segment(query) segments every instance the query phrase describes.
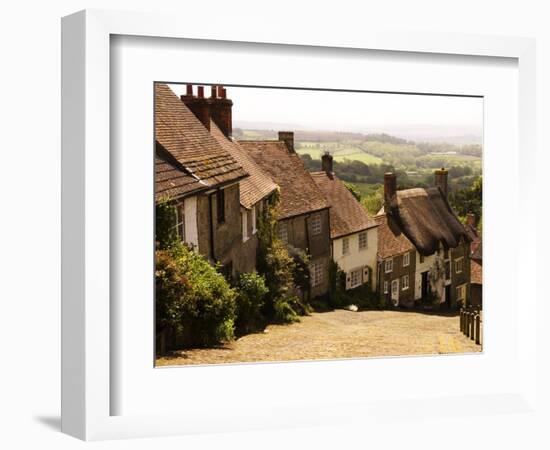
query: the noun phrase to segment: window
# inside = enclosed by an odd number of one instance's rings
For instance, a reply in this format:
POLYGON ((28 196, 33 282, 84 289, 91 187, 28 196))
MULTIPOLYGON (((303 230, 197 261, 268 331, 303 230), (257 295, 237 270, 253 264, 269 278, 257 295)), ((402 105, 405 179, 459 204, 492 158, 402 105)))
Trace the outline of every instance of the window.
POLYGON ((350 288, 354 288, 362 284, 362 268, 361 268, 351 272, 351 283, 350 288))
POLYGON ((409 275, 404 275, 401 279, 402 290, 407 290, 409 287, 409 275))
POLYGON ((457 296, 457 302, 461 302, 463 304, 465 303, 466 295, 466 286, 464 283, 463 285, 457 286, 456 290, 457 296))
POLYGON ((317 235, 321 233, 322 228, 321 227, 321 218, 320 214, 316 214, 311 217, 311 230, 313 235, 317 235))
POLYGON ((256 205, 254 205, 251 210, 251 216, 252 230, 252 234, 256 234, 257 230, 257 216, 256 205))
POLYGON ((241 213, 242 228, 243 242, 245 242, 249 239, 248 232, 248 219, 247 221, 248 215, 248 211, 244 209, 241 213))
POLYGON ((342 254, 345 255, 349 254, 349 239, 348 237, 344 237, 342 241, 342 254))
POLYGON ((217 222, 220 224, 225 222, 225 192, 223 189, 219 189, 221 190, 218 190, 216 195, 217 211, 217 222))
POLYGON ((389 293, 388 292, 388 281, 384 281, 383 288, 384 295, 385 294, 389 293))
POLYGON ((367 232, 365 231, 366 232, 361 232, 359 235, 359 250, 363 250, 367 248, 368 242, 367 236, 367 232))
POLYGON ((425 256, 421 254, 420 253, 419 258, 420 263, 423 263, 425 260, 425 256))
POLYGON ((410 262, 410 253, 407 253, 403 255, 403 267, 409 266, 410 262))
POLYGON ((386 260, 385 261, 385 273, 388 273, 393 271, 393 260, 394 259, 390 258, 386 260))
POLYGON ((184 204, 185 203, 181 202, 176 205, 175 212, 175 221, 174 226, 176 233, 178 237, 181 241, 185 241, 185 221, 184 208, 184 204))
POLYGON ((279 239, 285 243, 288 243, 288 226, 286 222, 279 222, 278 225, 278 235, 279 239))
POLYGON ((320 262, 315 262, 310 264, 310 274, 311 286, 313 287, 317 286, 321 284, 323 280, 323 264, 320 262))
POLYGON ((455 259, 455 273, 461 273, 463 269, 463 257, 462 257, 455 259))

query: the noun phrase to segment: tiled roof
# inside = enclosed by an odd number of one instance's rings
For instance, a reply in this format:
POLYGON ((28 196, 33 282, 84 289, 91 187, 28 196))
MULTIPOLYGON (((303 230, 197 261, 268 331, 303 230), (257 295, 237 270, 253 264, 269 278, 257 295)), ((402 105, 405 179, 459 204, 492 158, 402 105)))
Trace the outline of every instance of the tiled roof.
POLYGON ((201 190, 207 187, 196 178, 191 175, 166 152, 157 144, 155 159, 155 198, 157 201, 165 198, 175 198, 192 192, 201 190))
POLYGON ((341 180, 334 175, 329 175, 324 171, 310 173, 313 179, 321 191, 325 196, 330 206, 330 218, 331 238, 335 238, 355 233, 378 225, 369 215, 365 209, 356 199, 346 187, 341 180))
POLYGON ((311 176, 296 153, 290 153, 283 141, 239 141, 241 148, 245 149, 254 160, 280 187, 280 197, 279 218, 283 219, 327 208, 329 207, 328 203, 311 176))
POLYGON ((379 226, 378 231, 378 255, 382 258, 386 258, 404 253, 408 251, 414 250, 414 246, 405 235, 401 232, 400 228, 391 217, 389 217, 385 214, 378 214, 374 219, 379 226))
POLYGON ((447 200, 438 187, 431 188, 415 188, 398 191, 391 202, 391 215, 419 252, 424 255, 432 255, 439 247, 442 242, 447 248, 456 248, 462 238, 469 242, 471 241, 464 227, 450 207, 447 200))
POLYGON ((172 91, 166 84, 155 83, 155 139, 188 173, 209 187, 213 187, 225 183, 238 180, 248 175, 246 172, 235 160, 215 139, 195 116, 172 91))
POLYGON ((243 168, 250 176, 243 179, 240 183, 240 202, 243 207, 249 209, 258 202, 273 192, 277 187, 269 175, 262 170, 255 162, 248 152, 242 148, 238 142, 227 138, 216 125, 212 120, 211 122, 211 133, 218 142, 243 168))
POLYGON ((482 284, 482 266, 479 262, 475 260, 471 260, 471 283, 474 284, 482 284))

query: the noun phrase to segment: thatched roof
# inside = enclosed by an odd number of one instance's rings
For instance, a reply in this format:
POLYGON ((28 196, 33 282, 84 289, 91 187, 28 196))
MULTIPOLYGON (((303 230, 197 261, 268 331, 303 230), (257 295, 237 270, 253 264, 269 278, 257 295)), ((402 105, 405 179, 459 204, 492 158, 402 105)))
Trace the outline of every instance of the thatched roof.
POLYGON ((396 195, 392 198, 389 213, 399 225, 403 232, 414 245, 420 254, 427 256, 432 254, 439 248, 440 242, 446 248, 454 248, 458 246, 462 239, 468 242, 472 241, 466 230, 451 208, 446 198, 438 187, 430 188, 416 188, 397 191, 396 195))

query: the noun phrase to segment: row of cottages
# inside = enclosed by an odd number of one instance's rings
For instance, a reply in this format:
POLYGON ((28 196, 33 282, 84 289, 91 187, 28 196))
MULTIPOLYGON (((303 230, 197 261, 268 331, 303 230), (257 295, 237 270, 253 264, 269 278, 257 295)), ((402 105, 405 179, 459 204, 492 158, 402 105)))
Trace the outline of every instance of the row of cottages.
POLYGON ((224 89, 213 88, 211 98, 204 98, 204 87, 199 87, 197 96, 193 96, 192 87, 188 86, 187 95, 180 98, 165 84, 157 83, 155 89, 155 202, 162 202, 168 198, 176 205, 175 227, 179 237, 211 261, 220 263, 225 274, 253 271, 255 266, 256 238, 256 213, 269 198, 277 188, 274 182, 258 168, 236 142, 231 140, 231 112, 232 102, 226 98, 224 89))
POLYGON ((415 302, 435 294, 440 301, 449 307, 467 303, 470 295, 470 236, 448 203, 447 196, 448 191, 447 170, 441 169, 435 172, 435 187, 398 190, 396 175, 392 173, 384 174, 384 205, 375 218, 379 226, 378 277, 381 294, 393 305, 413 306, 415 302))
POLYGON ((295 151, 293 133, 280 131, 277 140, 247 141, 239 141, 240 145, 261 169, 268 174, 279 187, 280 193, 280 201, 278 209, 278 232, 280 239, 288 245, 291 250, 295 249, 304 251, 310 255, 310 294, 312 298, 327 295, 329 287, 329 264, 331 256, 331 244, 330 233, 332 217, 329 213, 329 204, 318 188, 310 173, 305 168, 300 158, 295 151))

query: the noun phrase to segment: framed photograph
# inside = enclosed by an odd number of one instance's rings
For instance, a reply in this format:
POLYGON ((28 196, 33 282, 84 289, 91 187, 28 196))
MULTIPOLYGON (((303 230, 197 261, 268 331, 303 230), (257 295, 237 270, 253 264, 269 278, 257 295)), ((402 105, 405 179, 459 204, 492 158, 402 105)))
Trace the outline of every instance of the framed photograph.
POLYGON ((534 166, 534 44, 530 39, 442 34, 404 34, 379 31, 327 37, 322 32, 305 35, 296 30, 274 35, 223 25, 212 31, 162 15, 85 11, 63 18, 63 163, 62 167, 63 249, 62 430, 85 440, 368 422, 402 420, 394 405, 404 404, 408 415, 425 418, 468 417, 474 404, 477 414, 492 415, 506 410, 521 414, 532 410, 536 393, 536 323, 535 289, 525 264, 536 247, 528 232, 535 220, 529 175, 534 166), (527 238, 510 241, 511 229, 527 238))

